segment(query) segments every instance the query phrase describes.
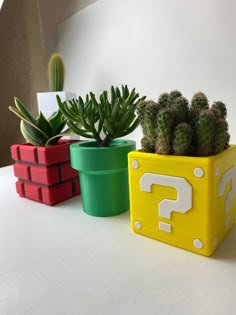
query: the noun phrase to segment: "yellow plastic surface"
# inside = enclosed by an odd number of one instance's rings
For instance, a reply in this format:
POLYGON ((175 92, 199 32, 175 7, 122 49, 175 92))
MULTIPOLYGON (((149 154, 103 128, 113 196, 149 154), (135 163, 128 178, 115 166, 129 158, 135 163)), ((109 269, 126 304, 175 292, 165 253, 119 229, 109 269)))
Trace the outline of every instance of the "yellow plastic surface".
POLYGON ((153 154, 136 151, 129 153, 129 179, 130 195, 131 227, 134 232, 205 256, 210 256, 228 233, 235 221, 236 215, 236 146, 234 145, 223 152, 217 155, 209 157, 194 157, 172 156, 153 154), (169 213, 169 217, 159 210, 163 205, 169 213), (180 187, 175 186, 175 182, 180 183, 180 187), (172 199, 172 204, 166 204, 172 199), (147 191, 149 185, 151 191, 147 191), (181 206, 177 206, 177 202, 181 204, 181 206))

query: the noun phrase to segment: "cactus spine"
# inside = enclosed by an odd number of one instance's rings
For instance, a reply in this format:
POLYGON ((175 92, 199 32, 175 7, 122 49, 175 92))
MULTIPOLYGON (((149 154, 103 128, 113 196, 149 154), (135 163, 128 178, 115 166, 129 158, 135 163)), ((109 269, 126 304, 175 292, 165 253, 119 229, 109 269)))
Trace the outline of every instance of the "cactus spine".
POLYGON ((65 70, 63 61, 61 55, 57 53, 53 53, 49 61, 48 67, 49 83, 51 91, 61 91, 63 90, 64 82, 64 76, 65 70))

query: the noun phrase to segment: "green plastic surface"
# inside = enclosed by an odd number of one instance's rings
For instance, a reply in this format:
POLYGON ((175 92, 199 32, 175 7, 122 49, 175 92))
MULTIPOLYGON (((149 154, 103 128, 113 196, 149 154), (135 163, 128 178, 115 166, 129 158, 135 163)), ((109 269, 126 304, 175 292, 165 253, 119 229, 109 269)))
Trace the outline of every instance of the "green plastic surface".
POLYGON ((95 141, 81 142, 75 143, 70 145, 70 155, 72 167, 79 171, 83 209, 87 214, 101 217, 117 215, 129 210, 128 168, 128 163, 127 156, 129 152, 135 150, 136 146, 134 141, 128 140, 114 140, 110 146, 106 147, 98 147, 95 141))

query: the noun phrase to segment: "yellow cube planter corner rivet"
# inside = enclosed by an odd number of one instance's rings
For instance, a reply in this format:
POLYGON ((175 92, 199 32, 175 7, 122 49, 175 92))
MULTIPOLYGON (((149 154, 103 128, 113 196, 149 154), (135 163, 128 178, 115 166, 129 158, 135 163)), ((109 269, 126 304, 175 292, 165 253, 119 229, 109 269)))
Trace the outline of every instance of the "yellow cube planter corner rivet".
POLYGON ((207 157, 194 157, 163 155, 134 151, 129 154, 129 175, 130 197, 131 225, 132 230, 137 233, 206 256, 210 256, 227 234, 235 221, 236 213, 236 146, 232 145, 227 149, 218 155, 207 157))

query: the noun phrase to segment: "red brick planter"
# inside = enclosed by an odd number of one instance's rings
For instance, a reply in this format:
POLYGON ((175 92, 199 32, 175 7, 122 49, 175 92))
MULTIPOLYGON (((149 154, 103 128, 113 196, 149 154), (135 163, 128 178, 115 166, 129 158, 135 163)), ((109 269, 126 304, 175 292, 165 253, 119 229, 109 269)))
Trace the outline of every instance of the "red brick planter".
POLYGON ((78 172, 70 167, 69 144, 74 141, 63 140, 57 145, 45 147, 39 147, 28 144, 16 144, 11 146, 11 156, 16 161, 14 165, 14 175, 19 178, 16 184, 16 190, 19 195, 26 198, 49 205, 53 205, 80 194, 80 187, 79 183, 78 172))

